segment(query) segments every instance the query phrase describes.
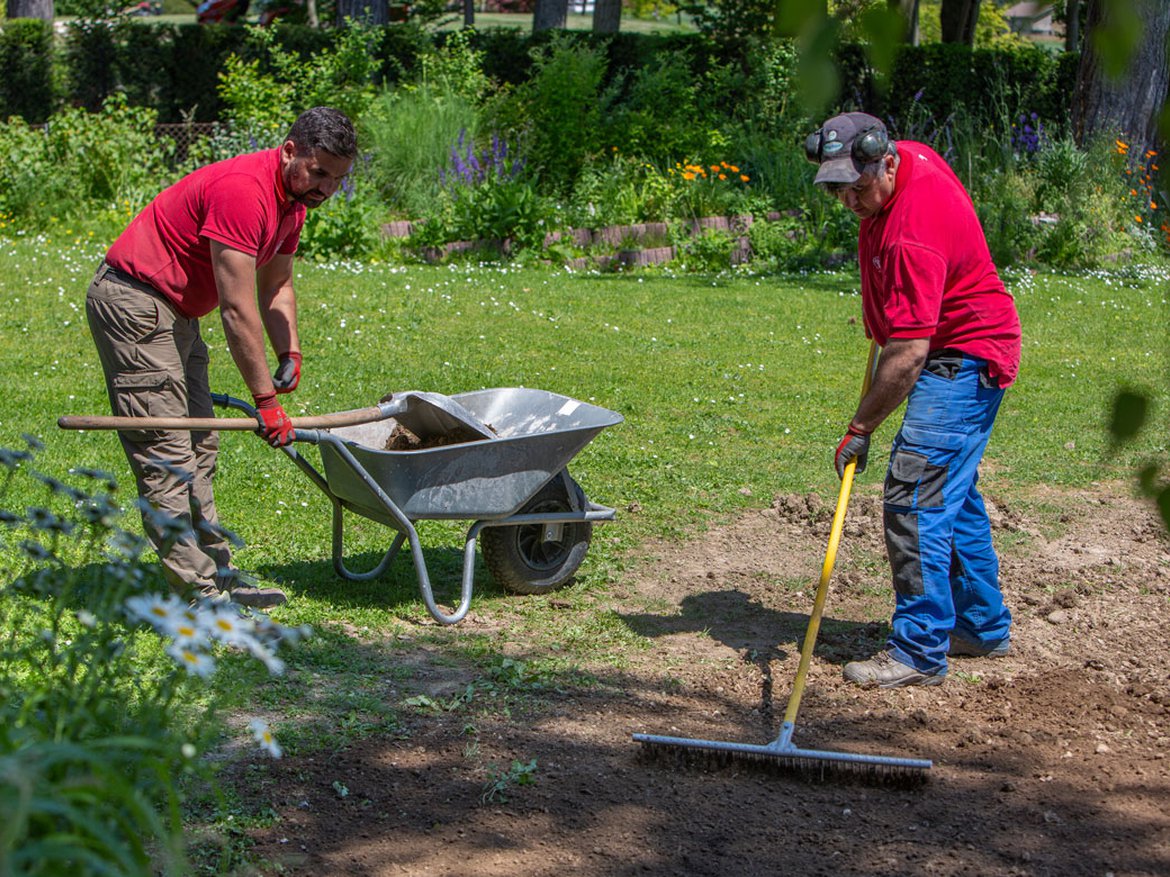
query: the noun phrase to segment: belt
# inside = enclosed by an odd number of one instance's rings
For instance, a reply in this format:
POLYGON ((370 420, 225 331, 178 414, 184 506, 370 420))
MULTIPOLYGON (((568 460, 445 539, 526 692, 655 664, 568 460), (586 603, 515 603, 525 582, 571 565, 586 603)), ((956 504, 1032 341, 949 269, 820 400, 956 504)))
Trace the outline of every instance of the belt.
POLYGON ((154 287, 114 267, 103 261, 98 271, 97 277, 98 281, 110 278, 122 285, 130 287, 166 300, 165 296, 154 287))
POLYGON ((986 360, 966 354, 962 350, 951 348, 942 348, 929 352, 923 370, 947 380, 954 380, 965 361, 981 363, 978 370, 981 384, 986 387, 997 388, 999 384, 998 377, 991 378, 986 360))

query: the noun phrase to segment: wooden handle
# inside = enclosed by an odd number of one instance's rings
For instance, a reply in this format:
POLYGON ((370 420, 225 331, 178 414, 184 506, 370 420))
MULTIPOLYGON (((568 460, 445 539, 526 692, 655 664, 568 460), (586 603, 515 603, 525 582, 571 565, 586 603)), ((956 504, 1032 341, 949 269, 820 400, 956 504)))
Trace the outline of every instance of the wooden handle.
MULTIPOLYGON (((90 416, 79 416, 59 417, 58 426, 63 429, 94 430, 167 430, 190 431, 255 431, 260 427, 256 420, 246 417, 213 417, 209 418, 90 416)), ((386 408, 376 406, 317 416, 290 418, 294 430, 311 429, 324 429, 380 421, 391 415, 386 408)))

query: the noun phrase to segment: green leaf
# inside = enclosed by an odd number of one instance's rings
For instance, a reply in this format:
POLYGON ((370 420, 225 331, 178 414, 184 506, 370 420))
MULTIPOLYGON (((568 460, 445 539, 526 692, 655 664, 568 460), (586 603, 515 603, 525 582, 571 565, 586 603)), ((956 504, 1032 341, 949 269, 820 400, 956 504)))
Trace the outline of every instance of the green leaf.
POLYGON ((1102 22, 1090 35, 1093 47, 1101 61, 1104 71, 1109 78, 1119 80, 1126 72, 1142 38, 1142 22, 1137 12, 1127 0, 1108 0, 1102 22))
POLYGON ((868 42, 867 50, 872 64, 879 75, 878 81, 884 86, 893 67, 894 58, 907 28, 906 20, 898 9, 885 6, 870 6, 862 16, 861 23, 868 42))
POLYGON ((1112 414, 1108 430, 1115 442, 1121 442, 1133 438, 1140 431, 1146 420, 1150 401, 1145 395, 1132 391, 1122 390, 1114 397, 1112 414))

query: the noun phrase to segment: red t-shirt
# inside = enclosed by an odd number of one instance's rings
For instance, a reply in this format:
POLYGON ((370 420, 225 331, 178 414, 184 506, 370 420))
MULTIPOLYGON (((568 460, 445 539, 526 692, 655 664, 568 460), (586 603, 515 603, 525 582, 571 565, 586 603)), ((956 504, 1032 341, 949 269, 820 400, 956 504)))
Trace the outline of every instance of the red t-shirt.
POLYGON ((214 240, 254 257, 259 268, 278 254, 290 254, 296 251, 306 212, 303 205, 287 200, 280 174, 279 148, 240 156, 197 169, 160 193, 130 224, 109 249, 106 263, 154 287, 169 299, 180 313, 190 318, 204 316, 218 305, 218 291, 212 270, 210 241, 214 240))
POLYGON ((990 376, 999 378, 1001 388, 1010 385, 1017 377, 1021 346, 1020 324, 1014 301, 999 278, 970 197, 944 159, 926 145, 911 141, 897 142, 900 158, 894 193, 879 214, 860 223, 859 252, 864 317, 867 334, 883 347, 889 339, 930 338, 930 349, 953 348, 988 361, 990 376))

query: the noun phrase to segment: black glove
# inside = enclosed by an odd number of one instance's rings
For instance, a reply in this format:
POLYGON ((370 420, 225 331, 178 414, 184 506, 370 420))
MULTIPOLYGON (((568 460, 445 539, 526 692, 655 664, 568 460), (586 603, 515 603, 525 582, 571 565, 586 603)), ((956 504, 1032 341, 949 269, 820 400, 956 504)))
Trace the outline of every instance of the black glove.
POLYGON ((273 377, 273 383, 277 394, 289 393, 296 389, 299 382, 301 372, 302 356, 298 351, 280 354, 278 367, 273 377))
POLYGON ((856 459, 855 475, 862 472, 866 469, 870 439, 870 435, 856 430, 851 424, 836 450, 834 460, 835 468, 839 478, 843 478, 846 466, 850 461, 856 459))

